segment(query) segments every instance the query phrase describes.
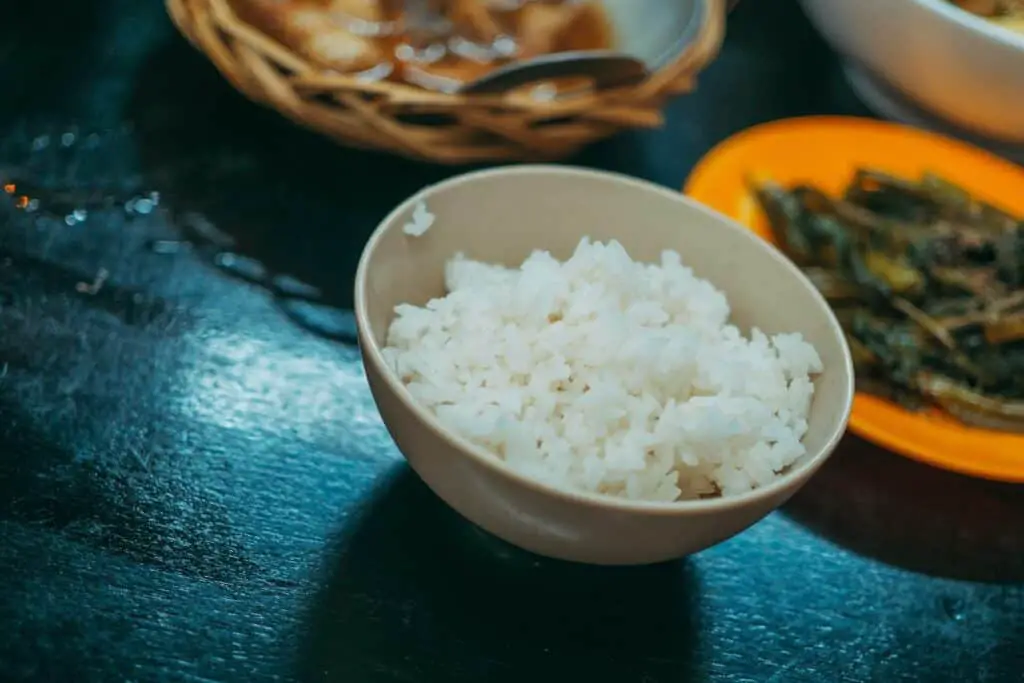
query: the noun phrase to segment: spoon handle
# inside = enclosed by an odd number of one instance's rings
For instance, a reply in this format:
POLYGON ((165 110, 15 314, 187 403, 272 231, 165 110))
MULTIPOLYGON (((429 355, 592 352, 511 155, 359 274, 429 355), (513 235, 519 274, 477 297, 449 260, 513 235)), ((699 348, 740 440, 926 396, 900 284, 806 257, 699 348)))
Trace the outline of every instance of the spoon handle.
POLYGON ((515 62, 491 72, 485 76, 464 86, 460 92, 464 94, 494 94, 532 83, 562 78, 585 77, 592 80, 592 86, 596 91, 633 85, 644 80, 648 74, 645 66, 637 60, 620 54, 599 51, 557 53, 522 62, 515 62))

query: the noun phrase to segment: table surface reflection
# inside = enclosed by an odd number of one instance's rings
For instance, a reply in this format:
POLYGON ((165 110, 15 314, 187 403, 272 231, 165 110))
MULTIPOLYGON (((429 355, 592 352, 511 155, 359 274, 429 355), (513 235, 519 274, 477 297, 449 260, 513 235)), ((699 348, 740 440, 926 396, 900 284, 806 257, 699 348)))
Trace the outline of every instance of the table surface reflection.
MULTIPOLYGON (((1024 667, 1024 499, 1019 488, 974 481, 921 466, 849 438, 826 468, 787 508, 729 542, 685 561, 644 568, 588 568, 531 557, 487 536, 448 510, 407 470, 380 421, 363 378, 352 337, 351 282, 359 250, 377 221, 408 193, 460 171, 339 148, 242 99, 173 31, 158 0, 23 3, 0 23, 0 175, 36 189, 33 213, 0 201, 0 626, 0 679, 14 681, 240 681, 641 681, 1017 681, 1024 667)), ((844 83, 839 65, 790 0, 747 1, 734 11, 724 52, 701 78, 698 92, 670 104, 665 129, 626 134, 592 147, 571 161, 679 187, 698 158, 724 137, 760 121, 811 113, 867 114, 844 83)))

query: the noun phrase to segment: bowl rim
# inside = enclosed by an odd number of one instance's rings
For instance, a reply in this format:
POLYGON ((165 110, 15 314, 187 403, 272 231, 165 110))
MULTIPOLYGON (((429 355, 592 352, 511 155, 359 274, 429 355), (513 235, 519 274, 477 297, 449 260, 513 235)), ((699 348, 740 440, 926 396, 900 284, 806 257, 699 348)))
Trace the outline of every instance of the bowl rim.
POLYGON ((935 12, 947 19, 960 25, 970 28, 1007 47, 1013 47, 1024 51, 1024 36, 994 25, 985 19, 963 9, 946 0, 910 0, 916 4, 935 12))
POLYGON ((798 267, 773 246, 731 219, 683 195, 656 184, 618 173, 564 165, 544 164, 522 164, 468 172, 425 187, 400 203, 378 225, 365 245, 356 271, 354 301, 358 338, 364 362, 372 363, 391 391, 423 423, 451 447, 496 473, 532 490, 568 502, 617 511, 667 516, 687 512, 713 512, 755 504, 785 492, 803 479, 808 479, 830 456, 846 433, 855 393, 854 371, 852 357, 839 321, 825 299, 798 267), (400 217, 437 192, 485 179, 535 174, 570 176, 584 179, 612 181, 643 191, 659 194, 718 219, 723 230, 732 230, 748 240, 767 257, 781 263, 793 277, 803 282, 823 312, 843 351, 843 375, 846 385, 840 410, 842 417, 839 424, 819 451, 797 468, 787 471, 768 484, 745 492, 712 498, 665 502, 626 499, 583 491, 560 488, 520 473, 490 452, 444 426, 434 414, 416 400, 388 365, 369 328, 368 316, 367 285, 370 262, 377 248, 390 230, 401 229, 400 217))

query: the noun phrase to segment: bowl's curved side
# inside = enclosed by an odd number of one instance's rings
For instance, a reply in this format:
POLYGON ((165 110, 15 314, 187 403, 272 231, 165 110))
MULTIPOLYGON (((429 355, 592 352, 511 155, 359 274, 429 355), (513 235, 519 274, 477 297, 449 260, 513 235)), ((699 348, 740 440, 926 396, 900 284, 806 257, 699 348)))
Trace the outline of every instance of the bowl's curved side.
POLYGON ((703 6, 705 0, 601 0, 601 4, 615 29, 617 49, 644 62, 652 72, 662 68, 676 56, 681 46, 693 41, 696 35, 702 12, 707 11, 703 6))
POLYGON ((819 31, 836 50, 897 89, 918 105, 958 125, 984 135, 1012 142, 1024 141, 1024 40, 995 28, 957 8, 941 6, 942 0, 801 0, 806 14, 819 31))
POLYGON ((440 434, 418 419, 388 386, 381 375, 382 369, 364 355, 370 388, 380 412, 400 452, 426 485, 461 516, 497 537, 517 547, 546 557, 598 565, 635 565, 662 562, 693 554, 730 538, 759 521, 793 495, 812 476, 824 459, 801 471, 787 488, 751 502, 720 509, 681 510, 676 514, 653 514, 640 510, 626 510, 592 501, 579 501, 550 495, 544 490, 504 475, 501 471, 467 457, 440 434))

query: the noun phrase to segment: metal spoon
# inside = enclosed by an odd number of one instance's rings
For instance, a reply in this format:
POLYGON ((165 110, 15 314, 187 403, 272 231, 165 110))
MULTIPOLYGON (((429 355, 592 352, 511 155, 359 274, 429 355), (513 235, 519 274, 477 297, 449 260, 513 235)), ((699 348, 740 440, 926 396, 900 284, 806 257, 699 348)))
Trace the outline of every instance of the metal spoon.
POLYGON ((525 60, 511 62, 471 81, 461 82, 435 75, 416 69, 415 63, 430 64, 443 57, 447 50, 442 40, 452 27, 429 0, 404 0, 406 26, 412 33, 405 58, 409 63, 408 75, 411 80, 431 89, 460 94, 498 94, 523 85, 560 78, 585 77, 590 79, 595 90, 632 86, 643 81, 650 73, 642 61, 613 50, 595 50, 552 53, 525 60))
POLYGON ((574 77, 587 77, 592 79, 594 89, 599 90, 634 85, 644 80, 650 73, 641 61, 615 51, 595 50, 547 54, 527 60, 514 62, 491 71, 479 78, 461 85, 455 92, 462 94, 498 94, 526 84, 559 78, 574 77))

